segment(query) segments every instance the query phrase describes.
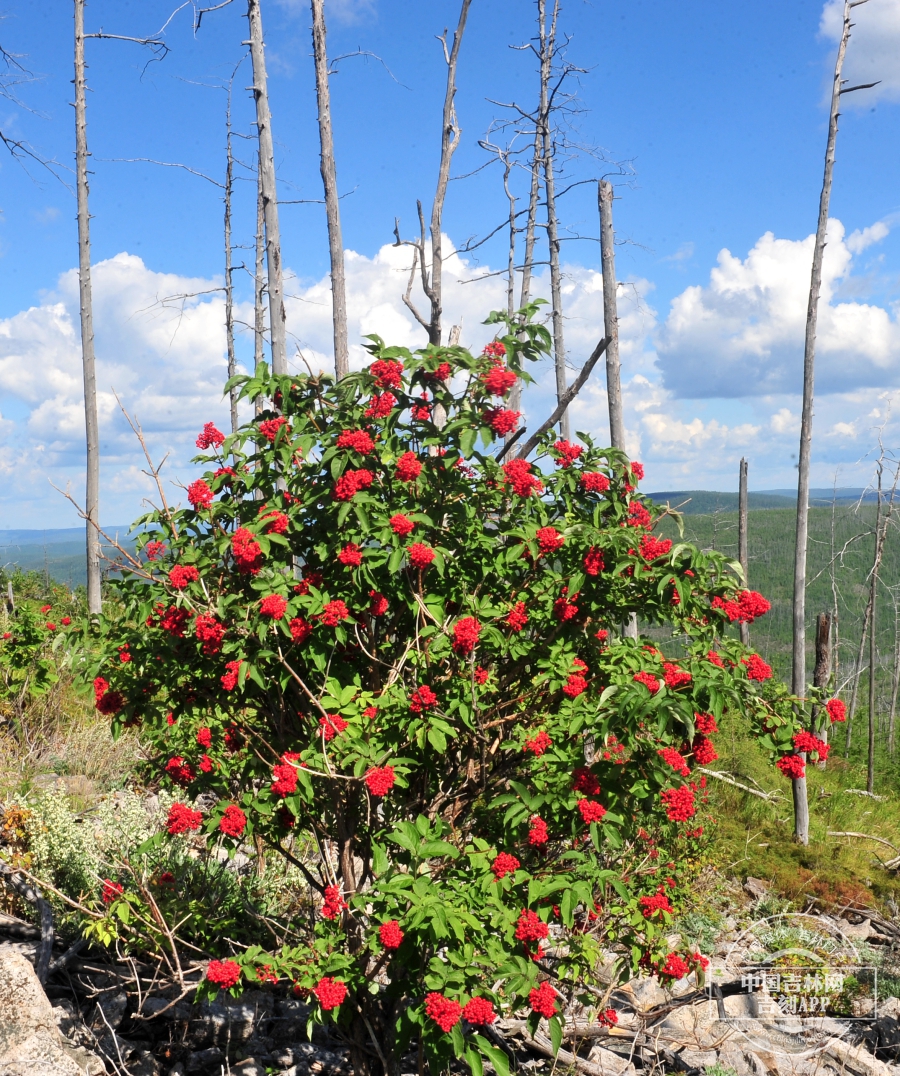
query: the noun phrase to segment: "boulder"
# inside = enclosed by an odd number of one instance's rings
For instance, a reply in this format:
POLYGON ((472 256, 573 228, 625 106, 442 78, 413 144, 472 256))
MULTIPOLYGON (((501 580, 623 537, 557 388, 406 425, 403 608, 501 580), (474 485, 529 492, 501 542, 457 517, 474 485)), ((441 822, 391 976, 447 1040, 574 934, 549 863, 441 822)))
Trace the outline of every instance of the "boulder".
POLYGON ((106 1067, 97 1056, 68 1042, 60 1032, 55 1013, 28 960, 21 954, 5 946, 0 946, 0 1071, 5 1076, 93 1076, 103 1076, 106 1067))

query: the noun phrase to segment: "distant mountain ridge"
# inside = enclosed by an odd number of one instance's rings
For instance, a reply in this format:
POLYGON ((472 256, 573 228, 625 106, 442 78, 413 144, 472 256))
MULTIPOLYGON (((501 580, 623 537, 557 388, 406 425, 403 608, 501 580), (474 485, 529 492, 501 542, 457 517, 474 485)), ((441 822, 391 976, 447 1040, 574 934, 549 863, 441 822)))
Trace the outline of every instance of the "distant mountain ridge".
MULTIPOLYGON (((651 492, 646 495, 658 503, 667 503, 685 514, 705 514, 720 512, 736 511, 738 507, 738 493, 701 490, 651 492)), ((810 489, 809 504, 814 507, 829 507, 834 500, 837 504, 846 506, 862 499, 867 503, 876 501, 877 495, 874 491, 861 488, 840 487, 836 490, 822 488, 810 489)), ((775 490, 753 491, 748 492, 748 506, 750 510, 773 509, 793 509, 796 504, 796 490, 775 490)))
MULTIPOLYGON (((24 545, 48 545, 83 540, 85 535, 85 528, 83 526, 72 528, 18 529, 0 529, 0 549, 11 546, 24 545)), ((117 533, 123 537, 128 536, 129 526, 104 526, 103 530, 114 539, 117 533)))

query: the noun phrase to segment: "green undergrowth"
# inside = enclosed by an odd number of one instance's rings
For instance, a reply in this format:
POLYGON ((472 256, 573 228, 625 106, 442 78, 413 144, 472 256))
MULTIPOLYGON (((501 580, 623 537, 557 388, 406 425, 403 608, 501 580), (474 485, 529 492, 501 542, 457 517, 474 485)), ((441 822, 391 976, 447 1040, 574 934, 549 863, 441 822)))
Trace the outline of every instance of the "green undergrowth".
POLYGON ((750 739, 738 715, 727 716, 715 741, 721 759, 707 767, 771 798, 765 799, 715 778, 710 778, 710 805, 715 819, 712 858, 721 874, 762 879, 801 910, 812 901, 820 907, 858 903, 883 906, 891 912, 893 902, 900 901, 900 876, 881 865, 900 852, 869 838, 831 836, 852 831, 900 845, 900 797, 894 789, 879 790, 880 800, 857 793, 865 789, 866 777, 863 766, 832 755, 824 769, 810 764, 806 770, 810 816, 810 838, 808 847, 795 842, 791 782, 770 765, 750 739))

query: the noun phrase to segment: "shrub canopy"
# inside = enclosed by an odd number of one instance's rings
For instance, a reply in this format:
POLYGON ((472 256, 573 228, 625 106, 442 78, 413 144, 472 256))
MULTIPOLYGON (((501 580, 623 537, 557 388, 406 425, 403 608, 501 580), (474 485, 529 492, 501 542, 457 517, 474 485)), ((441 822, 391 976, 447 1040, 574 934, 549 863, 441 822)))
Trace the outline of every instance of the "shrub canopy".
POLYGON ((236 848, 255 838, 292 859, 309 881, 312 907, 301 944, 233 952, 224 939, 208 973, 209 989, 286 976, 311 997, 318 1018, 337 1019, 361 1048, 399 1057, 414 1033, 437 1066, 456 1052, 477 1070, 483 1055, 502 1070, 504 1054, 478 1030, 500 1013, 549 1019, 558 1044, 560 1015, 574 990, 614 1021, 596 973, 604 953, 615 956, 624 975, 641 965, 668 981, 703 969, 700 953, 669 950, 665 938, 700 850, 705 780, 695 768, 717 757, 710 736, 730 708, 746 711, 772 754, 790 752, 795 723, 785 690, 771 687, 769 666, 722 634, 730 621, 758 616, 768 604, 742 588, 738 567, 721 555, 655 536, 660 510, 637 492, 642 466, 580 434, 579 446, 544 436, 531 464, 503 450, 520 417, 502 402, 524 366, 549 348, 545 329, 491 315, 501 335, 478 357, 459 347, 397 348, 370 337, 371 366, 336 383, 324 375, 237 377, 243 398, 272 404, 232 437, 206 426, 198 441, 207 471, 186 490, 191 506, 142 518, 142 556, 124 567, 95 675, 96 705, 118 726, 138 723, 161 779, 185 790, 169 816, 169 841, 205 840, 236 848), (657 640, 626 638, 622 627, 634 612, 657 640))

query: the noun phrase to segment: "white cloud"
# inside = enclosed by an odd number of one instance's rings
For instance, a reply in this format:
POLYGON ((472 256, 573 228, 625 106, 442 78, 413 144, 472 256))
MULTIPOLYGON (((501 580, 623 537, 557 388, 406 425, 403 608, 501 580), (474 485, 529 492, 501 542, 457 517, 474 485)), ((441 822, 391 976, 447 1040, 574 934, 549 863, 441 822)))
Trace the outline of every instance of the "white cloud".
MULTIPOLYGON (((691 286, 675 299, 658 338, 659 365, 666 387, 682 398, 741 397, 800 391, 806 314, 814 236, 799 240, 779 239, 767 231, 743 261, 724 248, 706 286, 691 286)), ((817 392, 833 393, 866 386, 885 388, 900 381, 900 325, 888 309, 863 302, 837 301, 837 289, 850 278, 854 254, 840 221, 829 220, 818 315, 816 373, 817 392)), ((850 237, 857 252, 887 234, 887 225, 881 223, 850 237)))
POLYGON ((799 432, 800 424, 800 416, 792 413, 787 407, 782 407, 770 417, 770 426, 773 431, 778 434, 799 432))
POLYGON ((884 239, 889 234, 890 226, 884 221, 880 221, 861 230, 857 229, 847 237, 846 245, 851 254, 858 255, 870 246, 884 239))
MULTIPOLYGON (((766 234, 743 261, 723 250, 706 286, 691 286, 675 299, 662 327, 650 301, 654 285, 643 279, 619 290, 619 309, 627 449, 647 466, 647 489, 735 488, 739 457, 751 458, 754 487, 788 485, 794 480, 790 458, 796 450, 799 404, 787 367, 800 368, 812 239, 794 242, 766 234)), ((113 386, 130 412, 139 416, 155 459, 170 451, 167 480, 189 481, 194 436, 209 418, 227 429, 227 410, 220 391, 225 379, 223 304, 217 281, 152 271, 136 256, 121 254, 93 267, 102 455, 103 519, 119 524, 137 516, 144 496, 155 495, 142 471, 145 464, 112 394, 113 386), (161 299, 202 292, 182 302, 161 299)), ((0 322, 0 393, 5 401, 0 427, 0 511, 9 526, 65 526, 77 522, 46 481, 82 489, 84 438, 77 274, 65 273, 41 304, 0 322)), ((869 450, 885 406, 885 388, 894 381, 900 347, 895 319, 884 308, 835 299, 850 277, 854 256, 887 233, 880 222, 845 239, 840 222, 832 221, 825 263, 814 435, 815 483, 827 484, 835 466, 844 464, 844 479, 852 480, 852 464, 869 450)), ((425 335, 402 302, 410 265, 409 249, 385 246, 372 257, 346 252, 352 366, 358 368, 368 359, 361 338, 375 332, 391 343, 421 348, 425 335)), ((481 323, 489 310, 505 306, 505 281, 451 253, 445 264, 443 325, 462 324, 462 343, 478 351, 494 333, 481 323)), ((313 368, 332 368, 331 299, 328 279, 291 282, 286 316, 294 344, 313 368)), ((565 266, 566 342, 571 368, 579 368, 603 333, 602 278, 594 268, 565 266)), ((572 428, 608 441, 608 411, 602 362, 572 408, 572 428)), ((552 364, 544 359, 523 401, 526 424, 533 428, 552 410, 555 391, 552 364)), ((549 294, 546 273, 536 277, 535 294, 549 294)), ((303 370, 301 356, 289 353, 291 366, 303 370)), ((241 307, 239 318, 252 322, 251 312, 241 307)))
MULTIPOLYGON (((870 107, 876 99, 895 99, 900 97, 900 0, 872 0, 853 9, 852 17, 853 26, 842 73, 849 86, 864 84, 880 81, 880 86, 856 92, 842 99, 842 106, 870 107)), ((843 0, 826 0, 820 22, 820 33, 828 39, 835 42, 840 41, 843 25, 843 0)), ((829 96, 831 91, 831 83, 829 79, 829 96)))

